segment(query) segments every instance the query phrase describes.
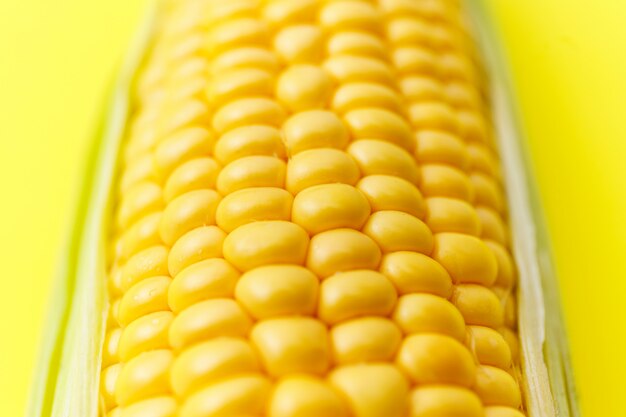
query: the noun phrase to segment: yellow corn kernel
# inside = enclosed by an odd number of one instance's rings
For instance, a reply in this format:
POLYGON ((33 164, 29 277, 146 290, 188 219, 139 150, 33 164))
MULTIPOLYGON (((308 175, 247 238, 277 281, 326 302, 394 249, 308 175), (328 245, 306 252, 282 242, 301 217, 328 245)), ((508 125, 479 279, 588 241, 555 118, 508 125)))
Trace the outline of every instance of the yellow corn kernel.
POLYGON ((471 417, 483 417, 483 408, 478 396, 468 389, 456 386, 448 385, 425 385, 412 390, 410 399, 411 403, 411 417, 442 417, 446 416, 471 417))
POLYGON ((509 369, 511 362, 511 352, 509 347, 503 336, 497 331, 487 327, 479 326, 468 326, 467 331, 467 344, 480 364, 494 366, 503 369, 509 369))
POLYGON ((434 240, 434 248, 432 254, 433 258, 445 267, 455 283, 478 283, 487 286, 492 285, 495 281, 497 274, 497 263, 495 257, 487 245, 481 240, 473 236, 457 233, 440 233, 435 235, 434 240))
POLYGON ((465 201, 457 199, 442 197, 432 197, 426 199, 427 215, 426 214, 425 222, 433 233, 452 232, 478 236, 480 233, 480 224, 476 209, 465 201))
POLYGON ((234 129, 222 135, 215 144, 214 153, 217 160, 224 165, 246 156, 274 156, 281 159, 285 157, 285 149, 280 136, 280 131, 274 127, 261 125, 252 125, 234 129))
POLYGON ((171 245, 179 238, 187 232, 197 227, 202 226, 215 224, 215 214, 220 198, 219 194, 212 190, 197 190, 188 192, 178 197, 169 203, 165 209, 162 216, 159 228, 159 232, 162 239, 166 244, 171 245))
POLYGON ((334 324, 349 319, 361 316, 374 315, 386 316, 391 313, 397 297, 394 287, 384 275, 375 271, 365 270, 357 270, 335 274, 321 283, 318 310, 318 315, 320 319, 330 324, 334 324))
POLYGON ((252 46, 247 46, 225 51, 214 57, 211 63, 211 72, 215 75, 225 71, 241 68, 255 68, 265 70, 271 73, 277 72, 279 67, 279 62, 274 53, 263 48, 252 46))
POLYGON ((269 35, 267 27, 262 21, 252 18, 239 18, 225 21, 215 26, 209 33, 209 49, 213 55, 217 54, 223 51, 231 50, 239 46, 246 46, 255 45, 264 46, 268 44, 269 35))
POLYGON ((373 31, 375 32, 380 30, 380 22, 376 9, 371 5, 364 2, 353 0, 347 0, 339 2, 332 2, 322 7, 320 12, 319 19, 321 26, 327 30, 332 31, 350 30, 373 31))
POLYGON ((500 215, 491 208, 481 206, 476 208, 476 212, 479 218, 481 225, 481 238, 488 240, 492 240, 501 245, 506 245, 508 241, 508 238, 505 225, 500 215))
POLYGON ((247 156, 233 161, 224 167, 218 176, 217 181, 217 189, 221 194, 226 195, 238 190, 254 187, 270 187, 283 188, 285 181, 285 164, 281 159, 271 156, 247 156))
POLYGON ((166 202, 170 202, 177 197, 190 191, 202 189, 214 189, 218 173, 220 169, 219 165, 212 159, 207 157, 203 157, 190 160, 176 168, 167 179, 163 191, 163 196, 166 202))
POLYGON ((235 291, 235 299, 256 319, 264 319, 272 317, 294 315, 313 315, 315 311, 319 286, 318 279, 314 274, 304 267, 292 265, 271 265, 256 268, 244 273, 237 283, 235 291))
POLYGON ((301 63, 316 63, 322 58, 324 50, 323 47, 323 38, 322 31, 316 25, 310 25, 300 24, 286 27, 278 32, 274 39, 273 45, 276 52, 284 61, 290 64, 301 63))
POLYGON ((330 229, 347 228, 360 229, 370 214, 370 207, 367 199, 357 188, 344 184, 326 184, 310 187, 300 192, 293 201, 292 216, 292 221, 301 226, 310 234, 316 234, 330 229))
POLYGON ((449 82, 445 88, 445 95, 448 103, 457 108, 462 108, 472 110, 479 110, 482 105, 480 94, 472 85, 466 82, 449 82))
POLYGON ((178 417, 217 417, 225 415, 249 416, 261 414, 266 406, 270 392, 271 385, 267 378, 260 375, 251 374, 232 377, 218 381, 199 390, 189 397, 180 408, 178 417))
POLYGON ((126 291, 136 283, 146 278, 157 276, 168 275, 167 259, 168 255, 168 251, 166 247, 162 246, 154 246, 137 253, 129 259, 122 269, 120 276, 120 285, 122 290, 126 291))
POLYGON ((355 140, 362 139, 378 139, 390 142, 398 145, 412 152, 415 147, 415 142, 409 124, 398 115, 388 110, 373 108, 363 108, 350 111, 343 116, 350 130, 352 136, 355 140))
POLYGON ((380 271, 388 277, 397 289, 399 294, 406 294, 423 292, 447 298, 452 294, 452 281, 447 271, 437 262, 428 256, 419 253, 404 251, 400 251, 387 254, 383 257, 380 267, 380 271))
POLYGON ((171 382, 173 391, 179 396, 186 397, 203 387, 227 377, 248 373, 254 373, 260 371, 260 365, 255 353, 249 343, 241 339, 222 337, 203 342, 183 351, 174 361, 171 372, 171 382))
POLYGON ((380 249, 373 240, 363 233, 350 229, 334 229, 315 235, 311 240, 306 261, 306 266, 321 278, 326 278, 338 272, 360 269, 376 269, 381 259, 381 253, 380 249))
POLYGON ((367 82, 378 83, 391 86, 393 85, 394 76, 391 67, 378 59, 354 55, 336 55, 328 59, 324 64, 324 68, 340 83, 360 82, 367 82))
POLYGON ((398 114, 402 106, 400 96, 392 89, 386 86, 373 83, 362 83, 357 82, 353 83, 348 83, 341 86, 336 90, 332 100, 332 106, 333 110, 341 114, 349 112, 353 110, 365 108, 372 108, 385 109, 398 114))
POLYGON ((426 101, 413 104, 409 107, 409 118, 414 127, 418 129, 441 130, 454 134, 459 131, 459 122, 456 113, 446 104, 434 101, 426 101))
POLYGON ((296 2, 289 0, 273 0, 266 3, 262 10, 264 18, 273 25, 285 25, 300 22, 306 22, 314 17, 317 6, 317 0, 303 0, 296 2))
POLYGON ((472 184, 469 177, 464 172, 457 168, 448 165, 440 164, 426 164, 421 167, 420 174, 421 178, 419 187, 425 197, 446 197, 459 199, 467 201, 472 201, 474 193, 472 184))
POLYGON ((524 414, 518 410, 514 408, 507 407, 501 406, 486 406, 485 409, 485 417, 524 417, 524 414))
POLYGON ((468 167, 469 161, 469 155, 465 145, 459 138, 446 132, 438 131, 423 130, 416 134, 416 157, 421 164, 447 164, 463 170, 468 167))
POLYGON ((463 317, 452 303, 445 299, 431 294, 425 294, 417 293, 404 295, 399 298, 393 313, 393 319, 398 324, 405 334, 424 333, 437 333, 450 336, 460 341, 465 341, 465 326, 463 317))
POLYGON ((294 65, 282 73, 277 83, 277 97, 290 111, 295 112, 321 108, 325 107, 331 96, 333 82, 330 76, 318 67, 311 65, 294 65))
MULTIPOLYGON (((354 56, 368 58, 386 59, 386 48, 384 43, 378 36, 362 31, 355 31, 350 30, 346 31, 341 31, 332 35, 327 42, 327 51, 329 56, 354 56)), ((359 62, 358 60, 343 59, 339 61, 346 63, 352 66, 359 62)), ((348 74, 340 68, 341 64, 336 62, 335 67, 338 74, 348 74)), ((349 68, 350 71, 357 71, 357 68, 349 68)), ((371 60, 361 62, 371 63, 371 60)), ((385 70, 378 70, 382 74, 385 70)), ((375 63, 370 66, 376 66, 375 63)))
POLYGON ((219 258, 214 258, 198 262, 184 269, 176 275, 170 285, 168 293, 168 303, 172 310, 177 313, 194 304, 201 301, 213 298, 228 297, 232 297, 237 282, 239 278, 239 273, 230 263, 223 259, 219 258))
POLYGON ((372 175, 389 175, 401 177, 414 184, 418 183, 419 177, 419 171, 416 162, 407 151, 396 145, 386 142, 378 140, 361 139, 350 144, 347 151, 356 161, 360 169, 363 176, 372 175))
POLYGON ((192 127, 186 129, 180 130, 167 138, 156 147, 154 155, 154 163, 157 170, 164 179, 172 172, 174 168, 191 159, 210 155, 215 140, 210 132, 204 128, 196 127, 192 127))
POLYGON ((216 221, 218 226, 224 231, 229 232, 244 224, 250 223, 254 221, 265 220, 289 220, 291 217, 293 198, 291 194, 282 188, 259 187, 239 190, 228 195, 221 200, 216 213, 216 221))
POLYGON ((289 192, 296 194, 305 189, 316 185, 334 183, 340 183, 352 185, 356 184, 360 177, 359 169, 355 161, 345 152, 334 149, 311 149, 297 154, 288 162, 286 177, 286 187, 289 192))
POLYGON ((244 98, 233 101, 221 107, 214 115, 212 121, 212 126, 217 132, 221 134, 239 127, 257 124, 266 124, 272 126, 279 126, 285 118, 285 111, 274 101, 270 99, 258 97, 259 98, 244 98))
MULTIPOLYGON (((173 398, 169 397, 156 397, 135 403, 120 410, 119 417, 176 417, 177 403, 173 398)), ((109 414, 107 417, 114 417, 109 414)))
POLYGON ((501 369, 491 366, 483 365, 478 367, 476 375, 476 384, 475 389, 482 402, 486 405, 507 406, 513 408, 518 408, 521 403, 521 394, 516 382, 512 376, 507 372, 501 369))
POLYGON ((397 47, 393 52, 392 59, 399 75, 416 75, 434 77, 438 77, 441 71, 436 58, 436 55, 427 48, 412 46, 397 47))
POLYGON ((117 253, 121 260, 126 260, 130 257, 138 252, 151 246, 158 245, 162 243, 158 230, 159 225, 162 214, 160 211, 147 215, 140 219, 126 231, 121 236, 117 253))
POLYGON ((381 416, 392 417, 403 417, 407 410, 406 400, 409 388, 408 382, 399 370, 391 364, 357 364, 338 367, 330 373, 329 378, 330 384, 343 394, 348 401, 350 409, 355 417, 377 417, 381 416))
POLYGON ((108 366, 119 362, 119 358, 118 354, 119 350, 119 341, 122 333, 122 329, 118 327, 115 327, 107 332, 103 346, 102 361, 102 368, 106 368, 108 366))
POLYGON ((326 327, 317 320, 303 317, 288 317, 284 318, 275 318, 264 320, 256 324, 252 330, 250 338, 260 355, 265 370, 270 376, 278 377, 293 374, 303 373, 324 375, 329 365, 328 337, 326 327))
POLYGON ((470 353, 460 342, 449 336, 432 333, 413 334, 404 339, 397 356, 397 363, 411 378, 416 384, 450 384, 471 387, 476 377, 476 367, 470 353))
POLYGON ((126 191, 125 195, 120 204, 117 214, 116 224, 120 230, 126 229, 138 220, 142 216, 160 210, 163 204, 162 199, 162 191, 160 186, 150 182, 143 182, 135 185, 126 191))
POLYGON ((496 286, 508 289, 512 287, 515 283, 515 275, 516 273, 512 258, 508 251, 501 245, 492 241, 486 240, 485 243, 491 250, 495 256, 498 271, 495 283, 496 286))
POLYGON ((331 346, 333 351, 334 362, 341 365, 366 362, 386 362, 391 361, 399 346, 402 338, 399 328, 393 321, 380 317, 365 317, 347 321, 333 327, 330 333, 331 346))
POLYGON ((283 135, 286 146, 290 155, 295 155, 303 151, 316 148, 332 148, 343 149, 347 144, 349 139, 347 130, 340 118, 332 112, 321 110, 311 110, 305 112, 299 113, 289 118, 285 123, 283 127, 283 135))
POLYGON ((363 228, 363 232, 374 240, 384 253, 400 251, 410 251, 427 254, 430 254, 433 248, 433 237, 431 232, 427 225, 419 219, 404 212, 398 211, 385 210, 373 213, 363 228))
POLYGON ((157 349, 165 349, 169 347, 168 338, 168 331, 174 317, 171 311, 159 311, 141 317, 132 322, 123 329, 119 344, 119 357, 122 362, 126 362, 132 358, 146 351, 157 349))
POLYGON ((488 142, 488 128, 485 123, 484 119, 472 112, 462 111, 457 112, 458 128, 460 136, 469 142, 473 142, 484 143, 488 142))
POLYGON ((399 177, 384 175, 370 175, 361 179, 357 185, 358 189, 365 194, 369 202, 373 212, 389 210, 404 212, 421 219, 425 216, 426 209, 424 201, 420 192, 415 185, 399 177))
POLYGON ((192 230, 181 236, 171 248, 168 258, 168 267, 170 274, 175 276, 182 270, 188 266, 205 259, 220 257, 222 256, 222 246, 226 235, 222 230, 215 226, 203 226, 192 230))
POLYGON ((411 102, 435 102, 443 99, 444 95, 444 88, 441 82, 431 76, 417 75, 411 75, 403 77, 399 81, 399 86, 405 98, 411 102))
POLYGON ((122 368, 121 364, 117 363, 104 369, 101 374, 100 379, 101 380, 100 387, 100 397, 105 409, 109 410, 117 405, 115 397, 115 389, 120 372, 122 368))
POLYGON ((172 279, 163 275, 145 279, 132 286, 124 295, 121 300, 118 318, 121 325, 125 326, 134 320, 149 313, 168 310, 167 297, 168 289, 172 279))
POLYGON ((281 379, 276 385, 269 402, 268 413, 268 417, 311 417, 315 416, 334 417, 348 417, 349 413, 347 405, 339 394, 324 381, 309 376, 302 375, 298 376, 289 376, 281 379))
POLYGON ((170 390, 168 378, 173 359, 172 351, 166 350, 153 350, 151 351, 145 351, 126 363, 121 370, 116 386, 115 397, 118 404, 123 407, 147 398, 170 394, 170 390))
POLYGON ((477 325, 496 328, 503 324, 504 314, 500 301, 494 292, 488 288, 481 285, 471 284, 465 284, 461 285, 457 285, 452 300, 463 316, 467 325, 477 325))
POLYGON ((240 226, 228 235, 224 242, 224 257, 240 270, 246 271, 259 266, 274 264, 304 264, 309 243, 308 235, 300 226, 286 221, 261 221, 240 226))
POLYGON ((491 208, 500 213, 502 213, 504 204, 503 200, 504 200, 503 194, 495 180, 484 174, 475 172, 470 175, 470 179, 474 190, 474 203, 477 205, 483 205, 491 208))
POLYGON ((412 17, 399 17, 390 20, 386 28, 387 39, 395 46, 401 46, 402 44, 431 46, 433 42, 432 35, 433 26, 423 19, 412 17))
POLYGON ((217 337, 246 337, 252 325, 251 320, 239 305, 231 299, 218 298, 199 302, 186 308, 174 318, 169 329, 169 342, 172 347, 178 350, 182 350, 188 346, 217 337))
POLYGON ((273 90, 273 82, 271 74, 266 71, 255 68, 241 68, 219 73, 211 82, 207 94, 209 103, 215 108, 219 108, 235 100, 245 98, 250 96, 271 97, 273 90))

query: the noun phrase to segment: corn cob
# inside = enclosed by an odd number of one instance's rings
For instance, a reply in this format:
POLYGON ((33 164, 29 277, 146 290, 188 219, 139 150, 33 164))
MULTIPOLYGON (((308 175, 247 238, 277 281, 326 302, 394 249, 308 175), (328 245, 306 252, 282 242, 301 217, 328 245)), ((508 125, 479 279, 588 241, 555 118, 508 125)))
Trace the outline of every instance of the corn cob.
POLYGON ((150 55, 136 83, 134 111, 123 148, 112 237, 108 286, 110 303, 100 385, 102 417, 206 417, 210 416, 327 417, 523 417, 514 291, 517 275, 510 251, 505 204, 483 73, 458 2, 451 0, 229 1, 188 0, 163 2, 150 55))

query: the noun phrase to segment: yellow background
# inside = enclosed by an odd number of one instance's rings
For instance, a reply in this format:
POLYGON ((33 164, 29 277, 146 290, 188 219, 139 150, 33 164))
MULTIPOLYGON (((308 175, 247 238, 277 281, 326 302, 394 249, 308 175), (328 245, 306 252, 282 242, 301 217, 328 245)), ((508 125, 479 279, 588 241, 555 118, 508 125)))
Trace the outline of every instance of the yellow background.
MULTIPOLYGON (((500 28, 513 70, 518 97, 553 241, 580 395, 586 417, 625 417, 626 335, 624 297, 626 290, 626 23, 626 2, 619 0, 487 0, 500 28)), ((142 13, 144 3, 125 0, 95 1, 0 0, 0 401, 0 415, 10 417, 22 415, 51 287, 51 279, 66 231, 83 155, 106 87, 142 13)))

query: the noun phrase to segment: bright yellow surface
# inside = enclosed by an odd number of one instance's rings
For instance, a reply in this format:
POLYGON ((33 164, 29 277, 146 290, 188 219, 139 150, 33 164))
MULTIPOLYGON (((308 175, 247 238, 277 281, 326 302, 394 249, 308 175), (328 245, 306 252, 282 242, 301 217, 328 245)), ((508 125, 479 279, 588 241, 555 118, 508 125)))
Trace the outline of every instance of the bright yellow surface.
MULTIPOLYGON (((626 42, 626 3, 620 0, 606 0, 595 6, 585 0, 488 0, 499 21, 513 67, 527 132, 554 243, 579 386, 586 417, 626 415, 622 376, 626 374, 626 356, 621 348, 626 341, 625 310, 622 301, 626 286, 626 197, 626 113, 626 42)), ((0 206, 0 255, 3 297, 0 306, 0 416, 18 416, 22 413, 55 265, 66 228, 81 161, 104 90, 142 10, 142 2, 111 0, 105 2, 24 0, 12 1, 0 0, 0 189, 4 197, 0 206)))

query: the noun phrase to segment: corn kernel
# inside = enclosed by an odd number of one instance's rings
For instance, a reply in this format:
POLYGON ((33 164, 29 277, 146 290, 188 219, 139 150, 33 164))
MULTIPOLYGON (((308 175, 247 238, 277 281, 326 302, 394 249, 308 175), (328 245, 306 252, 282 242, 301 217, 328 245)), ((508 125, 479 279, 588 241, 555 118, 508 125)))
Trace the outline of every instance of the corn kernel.
POLYGON ((414 252, 405 252, 401 251, 387 254, 383 257, 379 270, 389 278, 396 288, 399 294, 408 294, 416 292, 423 292, 447 298, 452 294, 452 281, 447 271, 437 262, 428 256, 414 252))
POLYGON ((169 347, 167 335, 170 325, 173 319, 173 314, 169 311, 159 311, 141 317, 137 319, 124 328, 119 343, 119 356, 121 361, 125 362, 138 355, 149 350, 160 349, 165 349, 169 347))
POLYGON ((365 317, 347 321, 333 327, 330 334, 334 360, 336 364, 344 364, 368 362, 382 362, 391 361, 401 343, 402 335, 397 325, 391 320, 379 317, 365 317))
POLYGON ((186 397, 203 387, 227 377, 248 373, 255 373, 261 369, 255 353, 249 343, 240 339, 223 337, 204 342, 193 346, 182 352, 174 361, 171 372, 171 382, 173 391, 180 397, 186 397))
POLYGON ((263 9, 263 17, 271 23, 275 25, 282 26, 292 23, 303 22, 309 21, 314 16, 317 6, 317 0, 301 0, 297 2, 293 2, 292 0, 273 0, 266 3, 263 9))
POLYGON ((289 110, 293 112, 304 111, 314 109, 324 108, 329 101, 332 93, 333 81, 325 71, 314 65, 304 65, 293 65, 283 72, 278 80, 276 96, 289 110))
POLYGON ((258 375, 241 375, 222 380, 209 385, 197 391, 187 399, 180 409, 178 417, 217 417, 227 415, 237 416, 258 415, 264 411, 270 394, 271 384, 265 377, 258 375))
POLYGON ((442 100, 444 95, 444 88, 441 82, 431 76, 417 75, 411 75, 400 78, 399 82, 399 86, 404 97, 411 102, 434 102, 442 100))
POLYGON ((322 27, 329 31, 356 30, 377 32, 376 31, 380 30, 378 14, 375 8, 371 5, 363 2, 350 0, 345 1, 330 3, 322 7, 319 17, 319 21, 322 27))
POLYGON ((233 101, 225 105, 218 110, 213 117, 212 122, 212 126, 218 133, 222 134, 235 128, 245 126, 257 124, 266 124, 272 126, 280 126, 286 115, 284 110, 273 100, 267 98, 258 97, 254 98, 244 98, 233 101))
POLYGON ((206 129, 199 127, 192 127, 186 129, 180 130, 168 137, 157 146, 154 152, 154 160, 155 166, 162 178, 166 178, 176 167, 187 161, 195 158, 208 156, 211 152, 214 143, 214 139, 211 133, 206 129))
POLYGON ((394 320, 406 334, 421 333, 436 333, 448 335, 460 341, 465 341, 465 326, 463 317, 453 304, 443 298, 430 294, 422 294, 418 293, 404 295, 399 298, 394 310, 393 317, 394 320))
POLYGON ((212 54, 217 54, 224 51, 228 51, 240 46, 248 46, 255 45, 264 46, 268 44, 269 34, 266 26, 261 20, 250 18, 238 18, 240 19, 227 20, 215 26, 209 35, 209 47, 212 54))
POLYGON ((356 188, 345 184, 325 184, 308 188, 300 192, 293 201, 292 221, 302 227, 311 234, 316 234, 327 230, 341 228, 349 228, 360 229, 368 218, 370 211, 369 203, 365 196, 356 188))
MULTIPOLYGON (((387 53, 386 46, 379 37, 373 34, 362 31, 341 31, 330 36, 327 45, 327 52, 329 56, 354 56, 366 58, 371 58, 386 59, 387 53)), ((345 59, 341 58, 331 65, 336 65, 336 73, 347 74, 340 69, 342 61, 355 68, 349 68, 350 71, 357 71, 356 64, 359 62, 349 59, 345 59)), ((378 66, 371 60, 361 61, 369 64, 373 67, 378 66)), ((377 70, 382 73, 388 70, 377 70)))
POLYGON ((239 278, 239 272, 229 263, 223 259, 215 258, 198 262, 186 268, 176 275, 169 287, 168 298, 169 305, 174 312, 178 313, 195 303, 213 298, 226 297, 232 297, 236 283, 239 278))
POLYGON ((382 84, 392 86, 394 78, 393 72, 390 66, 378 59, 354 55, 336 55, 326 60, 323 66, 339 83, 360 82, 369 82, 382 84))
POLYGON ((363 232, 374 240, 379 246, 384 253, 399 251, 412 251, 426 254, 430 254, 433 248, 433 237, 431 232, 424 222, 413 216, 404 212, 387 210, 389 211, 379 211, 372 214, 363 229, 363 232))
POLYGON ((348 83, 341 86, 336 90, 332 100, 332 106, 333 110, 339 113, 346 113, 356 109, 369 108, 375 108, 388 110, 397 113, 401 112, 402 104, 398 93, 389 87, 373 83, 362 83, 357 82, 353 83, 348 83))
POLYGON ((134 320, 147 314, 159 311, 167 311, 169 308, 167 302, 167 292, 172 279, 163 275, 145 279, 132 286, 122 297, 119 309, 119 320, 122 325, 127 325, 134 320))
POLYGON ((445 417, 449 416, 462 417, 483 417, 483 409, 479 398, 472 391, 462 387, 442 385, 428 385, 418 387, 411 392, 411 417, 445 417))
POLYGON ((222 246, 226 235, 222 230, 215 226, 203 226, 192 230, 181 236, 171 248, 168 258, 168 268, 171 275, 175 276, 188 266, 203 260, 222 256, 222 246))
POLYGON ((174 169, 165 184, 163 191, 163 196, 166 202, 170 202, 177 197, 190 191, 202 189, 211 189, 215 188, 216 181, 220 166, 211 158, 204 157, 190 160, 174 169))
POLYGON ((357 270, 335 274, 321 283, 318 310, 318 316, 327 323, 333 324, 355 317, 371 315, 378 315, 385 316, 391 313, 396 301, 397 297, 394 287, 384 275, 378 272, 366 270, 357 270))
POLYGON ((418 182, 420 174, 416 163, 414 159, 407 151, 396 145, 384 141, 376 140, 361 139, 352 143, 348 148, 348 152, 356 161, 360 169, 363 176, 372 175, 388 175, 401 177, 414 184, 418 182))
POLYGON ((276 377, 299 373, 322 374, 326 371, 329 365, 328 338, 326 327, 317 320, 303 317, 291 317, 287 318, 276 318, 264 320, 256 324, 251 333, 251 340, 260 354, 264 368, 270 375, 276 377))
POLYGON ((473 206, 463 200, 441 197, 431 197, 426 200, 427 213, 425 221, 428 226, 433 233, 451 232, 478 236, 480 233, 480 225, 478 216, 473 206))
POLYGON ((277 316, 294 315, 311 315, 315 312, 319 285, 317 277, 304 267, 292 265, 270 265, 253 269, 242 275, 237 284, 235 291, 235 297, 252 316, 257 319, 263 319, 277 316))
POLYGON ((440 233, 434 236, 434 249, 432 253, 433 258, 443 265, 449 273, 455 283, 478 283, 487 286, 492 285, 495 281, 497 274, 497 263, 495 257, 487 245, 481 240, 473 236, 457 233, 440 233))
POLYGON ((294 155, 306 150, 316 148, 332 148, 343 149, 347 144, 349 139, 347 130, 342 121, 332 112, 321 110, 311 110, 294 115, 287 120, 283 127, 284 140, 289 154, 294 155))
POLYGON ((160 236, 158 232, 158 228, 162 214, 160 211, 144 216, 126 231, 121 235, 119 251, 117 253, 120 259, 125 260, 129 258, 140 251, 155 245, 158 245, 162 243, 160 236))
POLYGON ((278 59, 274 53, 266 49, 257 47, 250 46, 237 48, 225 51, 215 57, 211 62, 211 71, 214 75, 222 72, 239 68, 258 68, 273 73, 277 72, 279 67, 278 59))
POLYGON ((153 212, 160 210, 163 206, 162 195, 162 190, 157 184, 149 182, 143 182, 135 185, 126 191, 125 195, 120 204, 117 215, 116 224, 119 230, 125 230, 142 217, 153 212))
POLYGON ((421 167, 421 180, 419 184, 420 189, 425 197, 446 197, 459 199, 467 201, 472 201, 473 197, 473 188, 469 178, 466 174, 459 169, 448 165, 438 164, 426 164, 421 167))
POLYGON ((273 92, 273 80, 271 74, 266 71, 255 68, 241 68, 220 73, 210 82, 207 94, 209 103, 215 108, 219 108, 235 100, 252 96, 265 97, 271 97, 273 92))
POLYGON ((483 404, 488 405, 506 406, 514 408, 518 408, 521 403, 521 395, 515 379, 507 372, 501 369, 491 366, 483 365, 478 367, 476 375, 476 382, 475 389, 483 404))
POLYGON ((286 182, 286 187, 289 192, 296 194, 306 188, 321 184, 336 183, 355 185, 360 177, 359 169, 355 161, 345 152, 333 149, 311 149, 297 154, 290 160, 287 167, 286 182))
POLYGON ((512 258, 508 251, 501 245, 492 241, 486 240, 485 243, 490 248, 494 255, 498 266, 497 267, 498 273, 494 285, 507 289, 512 288, 515 283, 516 277, 515 278, 516 273, 512 258))
POLYGON ((338 272, 360 269, 376 269, 381 259, 381 253, 379 248, 373 240, 363 233, 350 229, 334 229, 315 235, 311 240, 305 265, 321 278, 326 278, 338 272))
POLYGON ((286 62, 291 64, 302 63, 316 63, 323 57, 323 39, 321 30, 317 27, 313 25, 293 25, 285 28, 279 31, 274 39, 274 48, 277 54, 286 62))
POLYGON ((494 366, 503 369, 508 369, 511 364, 511 352, 509 347, 503 336, 497 331, 487 327, 479 326, 469 326, 467 329, 467 345, 476 357, 480 364, 494 366))
POLYGON ((447 164, 463 170, 468 167, 469 156, 465 145, 460 139, 455 136, 445 132, 437 131, 424 130, 418 132, 416 135, 417 142, 416 155, 418 162, 422 164, 447 164))
POLYGON ((248 156, 272 156, 283 159, 286 155, 284 146, 281 139, 280 131, 274 127, 259 125, 253 125, 236 128, 222 135, 216 143, 214 151, 215 157, 220 163, 227 164, 241 158, 248 156))
POLYGON ((417 187, 404 179, 398 177, 386 175, 371 175, 361 179, 357 185, 358 189, 363 192, 369 201, 371 208, 373 212, 389 210, 404 212, 421 219, 425 217, 425 204, 421 194, 417 187))
POLYGON ((491 208, 500 213, 503 213, 504 199, 503 194, 498 185, 492 178, 482 173, 474 172, 470 176, 474 191, 474 203, 477 205, 483 205, 491 208))
POLYGON ((292 376, 283 378, 277 383, 269 403, 268 417, 315 417, 319 416, 330 417, 349 417, 348 408, 341 396, 327 384, 321 380, 311 377, 302 375, 300 376, 292 376))
POLYGON ((514 408, 499 406, 488 406, 484 408, 485 412, 485 417, 524 417, 524 414, 518 410, 514 408))
POLYGON ((212 190, 194 190, 186 193, 176 198, 168 204, 163 213, 159 227, 159 232, 163 241, 169 245, 175 244, 176 240, 188 232, 198 227, 215 224, 215 212, 220 199, 219 194, 212 190))
POLYGON ((100 387, 100 397, 106 410, 109 410, 117 405, 115 397, 115 388, 122 368, 122 364, 116 363, 104 369, 101 374, 100 379, 101 380, 100 387))
POLYGON ((476 211, 481 223, 481 238, 488 240, 492 240, 501 245, 506 245, 508 240, 505 224, 499 214, 492 209, 484 206, 476 207, 476 211))
POLYGON ((172 353, 168 350, 154 350, 141 353, 131 360, 124 364, 119 376, 116 386, 115 397, 118 404, 124 407, 143 399, 163 395, 168 395, 170 391, 168 378, 173 358, 172 353))
POLYGON ((476 368, 470 353, 460 342, 449 336, 432 333, 413 334, 404 339, 397 356, 397 363, 411 378, 416 384, 451 384, 472 387, 476 376, 476 368))
POLYGON ((415 128, 421 130, 425 129, 430 130, 443 130, 447 132, 455 134, 459 131, 459 122, 457 116, 451 107, 441 102, 431 101, 426 101, 413 104, 409 107, 409 119, 415 128))
POLYGON ((166 247, 162 246, 154 246, 141 251, 130 258, 121 270, 120 279, 120 284, 123 291, 126 291, 136 283, 146 278, 157 276, 168 275, 167 261, 168 251, 166 247))
POLYGON ((169 342, 173 348, 180 350, 199 342, 217 337, 247 337, 252 324, 251 320, 239 305, 231 299, 219 298, 199 302, 186 308, 175 317, 169 330, 169 342))
POLYGON ((101 367, 104 368, 115 363, 119 362, 119 342, 122 332, 122 328, 116 327, 107 332, 104 342, 103 346, 102 359, 102 363, 101 367))
POLYGON ((500 301, 493 291, 481 285, 471 284, 465 284, 461 285, 457 285, 452 300, 463 316, 467 325, 479 325, 493 328, 497 328, 503 324, 504 314, 500 301))
MULTIPOLYGON (((177 403, 172 397, 157 397, 144 400, 123 408, 120 412, 119 417, 176 417, 177 403)), ((107 417, 113 417, 110 413, 107 417)))
POLYGON ((230 232, 240 226, 254 221, 265 220, 289 220, 291 217, 291 207, 293 202, 293 198, 291 194, 282 188, 259 187, 239 190, 228 195, 222 199, 217 209, 216 216, 217 225, 226 232, 230 232))
POLYGON ((402 47, 399 47, 394 50, 391 57, 398 74, 402 76, 406 74, 433 77, 438 77, 441 70, 438 65, 438 60, 436 59, 436 55, 427 48, 415 46, 406 46, 402 47))
POLYGON ((408 409, 407 399, 409 387, 407 380, 395 366, 388 364, 358 364, 339 367, 332 371, 329 377, 330 383, 347 398, 351 411, 355 417, 403 417, 408 409))
POLYGON ((398 17, 389 21, 386 28, 387 39, 395 46, 399 46, 404 44, 413 45, 431 46, 433 42, 432 35, 433 26, 422 19, 411 17, 398 17))
POLYGON ((247 156, 235 160, 224 167, 218 176, 217 181, 217 190, 223 195, 229 194, 242 189, 256 187, 270 187, 283 188, 285 181, 285 174, 286 168, 285 164, 281 159, 271 156, 247 156))

